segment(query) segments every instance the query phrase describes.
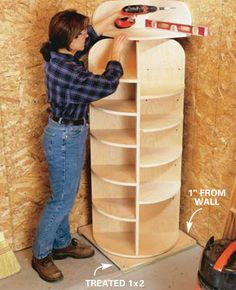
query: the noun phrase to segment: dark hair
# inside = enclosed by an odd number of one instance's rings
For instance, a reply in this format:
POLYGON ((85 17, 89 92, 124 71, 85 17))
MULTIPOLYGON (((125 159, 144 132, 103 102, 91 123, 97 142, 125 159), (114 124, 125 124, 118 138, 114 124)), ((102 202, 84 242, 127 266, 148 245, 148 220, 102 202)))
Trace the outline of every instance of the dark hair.
POLYGON ((50 51, 56 51, 60 48, 65 48, 68 50, 70 50, 69 46, 72 41, 88 24, 88 17, 76 12, 76 10, 66 10, 59 12, 53 16, 50 22, 49 27, 49 41, 42 44, 40 51, 44 58, 47 63, 50 59, 50 51))

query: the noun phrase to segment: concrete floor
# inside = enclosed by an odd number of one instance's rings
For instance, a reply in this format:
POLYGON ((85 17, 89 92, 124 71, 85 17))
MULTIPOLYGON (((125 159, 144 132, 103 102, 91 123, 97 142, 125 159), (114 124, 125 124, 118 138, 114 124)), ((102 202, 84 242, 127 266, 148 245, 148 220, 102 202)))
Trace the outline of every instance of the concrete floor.
POLYGON ((101 263, 111 263, 106 257, 97 250, 92 258, 82 260, 78 260, 69 258, 55 262, 62 271, 64 275, 64 280, 54 283, 48 283, 40 279, 37 273, 31 267, 31 249, 20 251, 16 253, 17 258, 22 268, 21 272, 7 278, 0 280, 0 290, 7 290, 80 290, 89 289, 114 290, 118 289, 129 290, 141 289, 148 290, 193 290, 196 282, 197 272, 202 251, 200 245, 193 248, 143 267, 128 273, 123 273, 114 265, 107 269, 103 270, 99 269, 96 273, 96 277, 94 277, 94 272, 97 267, 101 266, 101 263), (101 283, 94 286, 90 286, 86 280, 96 280, 101 283), (102 284, 107 283, 113 283, 113 287, 111 284, 102 284), (113 280, 112 282, 108 280, 113 280))

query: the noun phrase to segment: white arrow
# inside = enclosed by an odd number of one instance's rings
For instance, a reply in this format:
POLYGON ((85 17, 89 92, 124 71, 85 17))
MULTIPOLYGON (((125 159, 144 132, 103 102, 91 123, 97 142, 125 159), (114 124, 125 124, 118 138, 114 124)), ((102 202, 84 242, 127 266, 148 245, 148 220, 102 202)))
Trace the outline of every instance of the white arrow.
POLYGON ((189 221, 186 222, 187 226, 187 230, 188 234, 191 228, 192 224, 191 220, 192 220, 194 215, 199 211, 203 209, 201 208, 200 208, 194 212, 191 217, 189 221))
POLYGON ((98 269, 102 269, 103 270, 108 268, 114 265, 110 264, 107 264, 101 263, 101 266, 97 267, 94 272, 94 276, 95 276, 98 269))

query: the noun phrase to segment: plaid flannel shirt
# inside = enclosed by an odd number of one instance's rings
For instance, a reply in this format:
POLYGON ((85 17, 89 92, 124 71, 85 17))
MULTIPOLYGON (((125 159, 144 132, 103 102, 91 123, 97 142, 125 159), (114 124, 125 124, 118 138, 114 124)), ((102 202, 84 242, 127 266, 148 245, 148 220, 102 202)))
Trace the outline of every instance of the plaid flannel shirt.
POLYGON ((45 67, 47 95, 50 106, 51 112, 53 116, 72 120, 76 120, 87 117, 86 115, 89 103, 105 97, 113 93, 116 89, 119 83, 119 79, 123 74, 123 70, 121 64, 117 61, 110 61, 108 62, 105 70, 102 75, 97 75, 90 72, 86 69, 83 62, 78 60, 79 57, 86 53, 89 49, 99 38, 94 30, 92 26, 88 26, 88 36, 86 40, 85 49, 74 56, 67 54, 52 52, 50 61, 46 63, 45 67))

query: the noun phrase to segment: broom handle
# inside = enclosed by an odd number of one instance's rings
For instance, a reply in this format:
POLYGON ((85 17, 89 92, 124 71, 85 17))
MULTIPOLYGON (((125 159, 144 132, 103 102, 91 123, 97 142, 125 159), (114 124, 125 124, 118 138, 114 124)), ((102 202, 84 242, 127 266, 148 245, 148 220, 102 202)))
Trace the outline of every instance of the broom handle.
POLYGON ((0 232, 0 242, 4 241, 5 240, 3 232, 0 232))
POLYGON ((223 238, 232 238, 233 235, 236 235, 235 232, 236 224, 235 226, 236 216, 236 176, 235 176, 232 190, 230 203, 226 220, 224 229, 223 238))

